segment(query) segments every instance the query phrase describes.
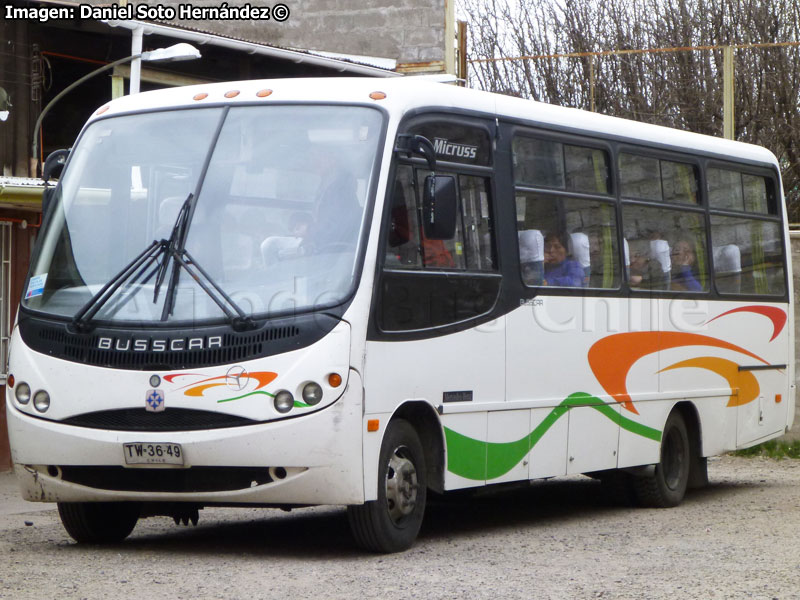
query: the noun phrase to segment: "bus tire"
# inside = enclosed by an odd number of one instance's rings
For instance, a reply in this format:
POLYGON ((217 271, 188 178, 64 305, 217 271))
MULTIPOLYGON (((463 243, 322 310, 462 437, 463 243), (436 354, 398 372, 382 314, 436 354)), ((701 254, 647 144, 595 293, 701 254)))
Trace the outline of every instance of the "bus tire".
POLYGON ((426 468, 422 446, 418 434, 406 420, 398 419, 390 422, 382 443, 379 461, 377 500, 348 507, 348 518, 353 536, 358 546, 369 551, 385 553, 399 552, 408 549, 414 542, 418 534, 424 515, 427 487, 426 468))
POLYGON ((664 508, 677 506, 683 500, 687 487, 691 465, 692 453, 686 425, 682 414, 677 410, 673 410, 667 420, 663 431, 661 444, 660 461, 655 467, 652 475, 644 476, 637 476, 632 478, 633 491, 640 506, 664 508))
POLYGON ((141 507, 140 503, 126 502, 77 502, 73 503, 59 502, 58 507, 59 516, 68 534, 78 543, 90 543, 94 544, 115 543, 123 540, 132 532, 139 518, 141 507))

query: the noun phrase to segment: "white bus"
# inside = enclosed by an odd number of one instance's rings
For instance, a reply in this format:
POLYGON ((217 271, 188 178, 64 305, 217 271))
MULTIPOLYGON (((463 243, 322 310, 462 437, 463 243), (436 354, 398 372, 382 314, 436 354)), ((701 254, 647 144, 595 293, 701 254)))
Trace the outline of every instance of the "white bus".
POLYGON ((794 416, 793 308, 785 211, 777 160, 763 148, 427 81, 362 79, 250 81, 179 88, 123 97, 95 111, 78 138, 46 212, 12 338, 6 402, 13 460, 25 499, 57 503, 66 531, 79 542, 120 541, 140 518, 159 514, 192 521, 201 507, 345 505, 356 542, 369 550, 388 552, 409 548, 418 534, 428 493, 575 474, 622 481, 643 505, 672 506, 707 480, 706 457, 783 435, 794 416))

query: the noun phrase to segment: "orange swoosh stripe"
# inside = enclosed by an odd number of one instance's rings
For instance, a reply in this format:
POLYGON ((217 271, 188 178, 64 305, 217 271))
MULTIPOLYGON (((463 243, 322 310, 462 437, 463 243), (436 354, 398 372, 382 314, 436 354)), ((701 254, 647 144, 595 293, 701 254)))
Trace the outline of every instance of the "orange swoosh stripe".
POLYGON ((587 358, 593 373, 605 391, 623 405, 629 411, 638 414, 626 387, 626 379, 629 371, 635 362, 646 355, 663 350, 685 346, 710 346, 739 352, 760 361, 765 364, 769 364, 766 360, 747 350, 736 345, 705 335, 681 332, 665 332, 649 331, 614 334, 601 339, 590 348, 587 358))
POLYGON ((754 400, 760 392, 760 387, 756 378, 751 371, 739 371, 739 365, 732 361, 717 357, 698 357, 679 362, 664 368, 660 372, 681 368, 694 367, 709 370, 716 373, 726 379, 734 392, 729 398, 728 407, 741 406, 754 400))

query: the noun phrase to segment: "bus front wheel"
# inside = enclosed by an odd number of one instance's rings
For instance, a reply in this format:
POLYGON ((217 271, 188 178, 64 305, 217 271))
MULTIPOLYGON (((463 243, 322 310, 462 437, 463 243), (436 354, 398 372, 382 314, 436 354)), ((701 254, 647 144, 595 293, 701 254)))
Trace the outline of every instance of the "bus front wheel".
POLYGON ((383 439, 379 461, 377 500, 358 505, 348 507, 348 518, 355 541, 361 547, 370 551, 388 553, 406 550, 414 543, 424 516, 427 486, 425 461, 421 443, 415 430, 406 420, 398 419, 390 423, 383 439))
POLYGON ((677 506, 683 500, 688 483, 692 456, 692 452, 686 425, 682 414, 675 409, 667 419, 662 435, 660 461, 656 466, 652 475, 644 477, 634 477, 632 481, 634 493, 638 501, 642 506, 663 508, 677 506))
POLYGON ((120 542, 132 532, 139 518, 141 507, 140 503, 126 502, 58 502, 58 511, 63 525, 70 536, 79 543, 91 543, 96 544, 120 542))

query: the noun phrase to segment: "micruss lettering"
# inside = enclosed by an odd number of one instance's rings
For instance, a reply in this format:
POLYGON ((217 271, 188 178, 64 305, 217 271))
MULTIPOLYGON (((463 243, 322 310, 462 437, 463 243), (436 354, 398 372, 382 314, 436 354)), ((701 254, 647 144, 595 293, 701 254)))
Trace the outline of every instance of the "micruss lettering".
POLYGON ((462 144, 450 143, 447 139, 441 138, 434 138, 434 148, 436 153, 447 156, 451 156, 461 158, 475 159, 477 155, 477 146, 474 146, 462 144))

